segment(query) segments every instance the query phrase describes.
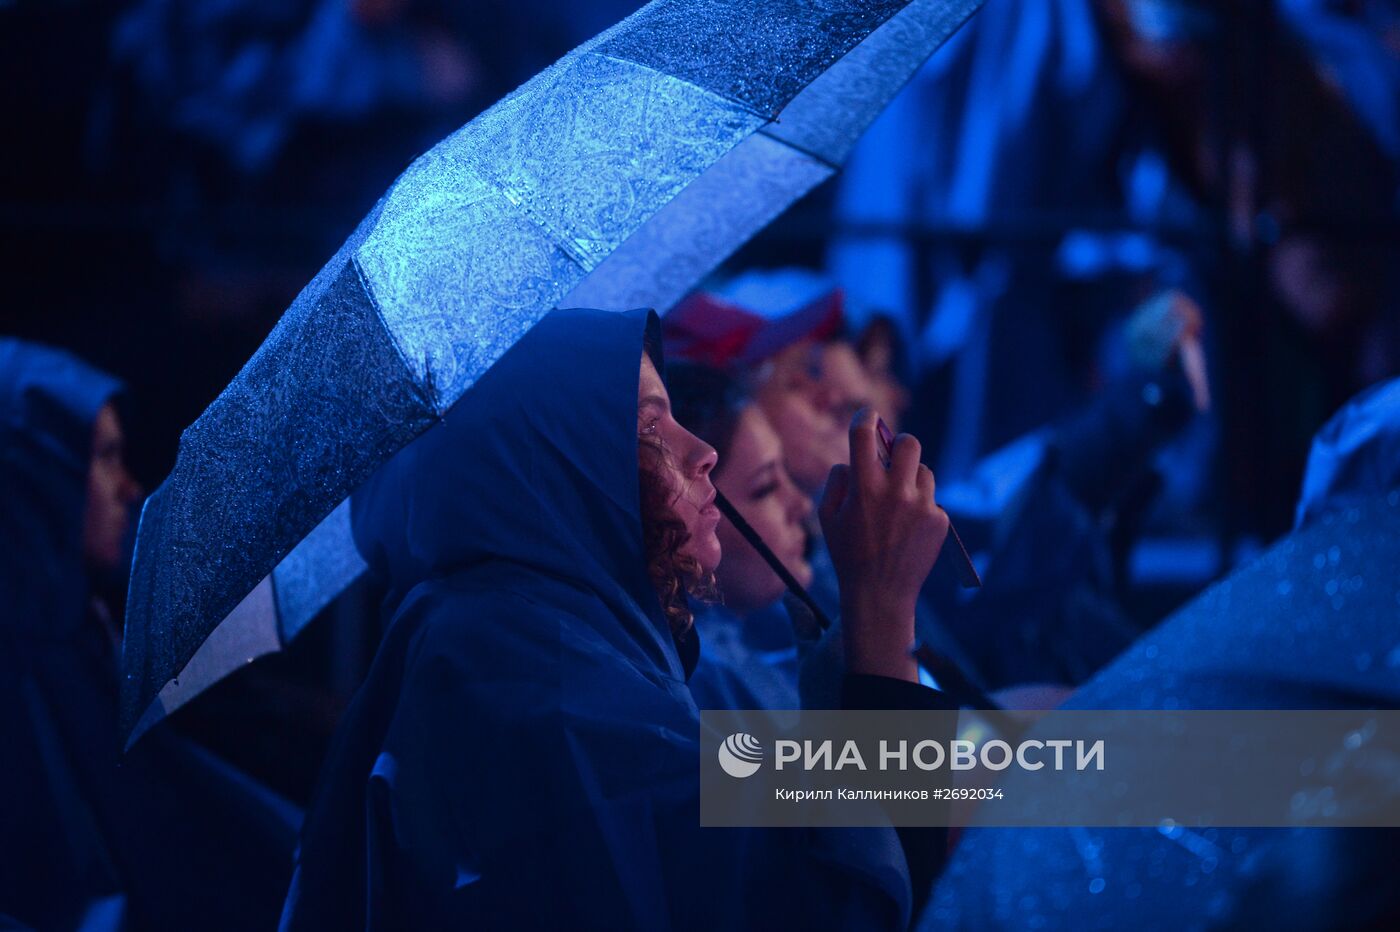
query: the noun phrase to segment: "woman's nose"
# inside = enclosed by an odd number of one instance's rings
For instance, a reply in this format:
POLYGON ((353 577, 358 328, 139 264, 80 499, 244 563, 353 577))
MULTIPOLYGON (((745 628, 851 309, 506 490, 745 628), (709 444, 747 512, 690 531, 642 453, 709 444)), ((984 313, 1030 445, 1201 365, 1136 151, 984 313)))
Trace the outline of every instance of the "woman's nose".
POLYGON ((838 409, 841 399, 838 392, 823 383, 817 382, 812 390, 813 405, 820 411, 830 414, 834 417, 839 417, 838 409))
POLYGON ((788 507, 787 511, 790 522, 796 524, 801 524, 813 512, 813 505, 811 499, 799 489, 790 478, 784 477, 783 485, 788 501, 788 507))
POLYGON ((693 472, 696 477, 702 477, 710 474, 717 465, 718 457, 717 450, 699 438, 691 434, 694 445, 693 453, 691 458, 693 465, 693 472))
POLYGON ((137 502, 144 498, 146 489, 131 474, 123 469, 122 493, 123 503, 129 505, 137 502))

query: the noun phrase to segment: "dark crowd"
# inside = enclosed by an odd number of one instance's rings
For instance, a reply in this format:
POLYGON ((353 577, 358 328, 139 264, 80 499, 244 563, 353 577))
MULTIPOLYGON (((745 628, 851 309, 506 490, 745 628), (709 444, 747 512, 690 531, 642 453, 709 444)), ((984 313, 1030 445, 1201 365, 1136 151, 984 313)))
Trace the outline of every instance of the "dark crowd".
MULTIPOLYGON (((500 134, 533 98, 515 89, 642 7, 640 0, 0 1, 0 73, 8 90, 0 242, 0 929, 893 928, 1397 928, 1400 838, 1390 829, 702 829, 697 770, 701 709, 963 710, 960 728, 1023 728, 1051 709, 1389 709, 1400 699, 1400 51, 1400 5, 1386 0, 985 0, 882 108, 831 178, 776 206, 660 306, 576 302, 543 272, 504 284, 520 254, 473 266, 435 288, 491 297, 490 313, 459 312, 454 346, 411 351, 449 300, 384 298, 430 250, 404 224, 451 224, 452 212, 405 214, 388 194, 396 178, 451 162, 453 134, 476 117, 497 136, 459 159, 553 235, 564 211, 522 195, 532 153, 500 134), (171 529, 175 510, 210 521, 252 500, 269 561, 247 585, 173 608, 152 597, 189 579, 234 578, 240 546, 171 529), (312 313, 346 321, 363 294, 385 327, 321 352, 312 313), (369 398, 348 458, 318 431, 369 398), (325 362, 312 378, 281 364, 285 348, 325 362), (561 296, 543 314, 510 316, 544 292, 561 296), (246 451, 282 448, 295 468, 246 451), (401 392, 388 366, 421 376, 401 392)), ((829 33, 901 2, 657 0, 640 13, 682 36, 699 20, 760 35, 817 17, 829 33)), ((680 206, 701 218, 645 242, 683 255, 737 209, 715 192, 680 206)), ((600 245, 578 233, 543 268, 611 271, 600 245)), ((665 52, 627 44, 623 25, 585 53, 636 69, 665 52)), ((602 213, 621 216, 641 186, 609 192, 602 213)), ((560 128, 584 120, 566 99, 546 114, 560 128)), ((743 50, 704 38, 714 63, 743 50)))

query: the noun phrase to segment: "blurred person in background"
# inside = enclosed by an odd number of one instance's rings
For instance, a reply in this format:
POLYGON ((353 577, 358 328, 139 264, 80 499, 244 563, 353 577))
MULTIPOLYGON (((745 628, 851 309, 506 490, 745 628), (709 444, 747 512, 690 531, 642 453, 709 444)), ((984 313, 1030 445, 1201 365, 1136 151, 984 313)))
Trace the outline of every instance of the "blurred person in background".
POLYGON ((989 3, 914 79, 864 136, 839 182, 829 266, 850 292, 852 308, 888 308, 912 350, 915 422, 946 484, 968 476, 979 458, 1087 403, 1127 351, 1119 339, 1124 311, 1162 290, 1181 290, 1199 304, 1212 324, 1208 355, 1219 384, 1217 409, 1166 451, 1158 525, 1188 535, 1205 510, 1216 512, 1222 535, 1266 535, 1284 530, 1311 431, 1348 395, 1400 366, 1396 272, 1383 258, 1394 251, 1400 154, 1400 49, 1394 4, 1288 0, 1221 5, 1200 0, 1048 0, 1042 3, 989 3))
MULTIPOLYGON (((836 574, 819 525, 812 518, 812 479, 846 464, 850 446, 836 441, 859 409, 874 407, 883 386, 869 375, 854 344, 843 335, 843 293, 818 276, 798 269, 742 275, 719 293, 697 291, 670 311, 662 321, 675 356, 695 363, 693 368, 679 367, 677 394, 701 434, 718 447, 736 443, 735 412, 746 413, 751 424, 769 428, 795 491, 809 500, 806 508, 794 504, 769 531, 779 540, 790 538, 792 516, 805 523, 807 549, 800 563, 785 562, 831 620, 839 619, 841 608, 836 574)), ((739 696, 797 695, 799 685, 792 624, 805 625, 808 619, 790 617, 787 607, 776 602, 782 594, 780 580, 726 521, 720 526, 733 535, 747 564, 771 591, 768 607, 747 605, 741 621, 715 609, 719 625, 728 622, 727 656, 715 668, 714 679, 730 684, 712 691, 703 675, 700 690, 726 708, 739 696), (781 687, 737 686, 744 670, 752 674, 754 684, 781 683, 781 687)), ((942 659, 971 675, 971 666, 961 649, 931 614, 920 610, 917 620, 919 638, 942 659)), ((812 664, 813 689, 820 692, 821 663, 812 664)), ((742 488, 739 499, 730 499, 745 516, 742 488)), ((830 645, 840 641, 829 637, 823 643, 830 645)))
POLYGON ((897 324, 891 315, 876 312, 855 339, 855 350, 869 380, 873 406, 880 411, 892 431, 898 432, 911 401, 907 385, 907 361, 905 347, 897 324))
POLYGON ((848 454, 846 432, 852 415, 873 401, 867 376, 855 348, 842 338, 843 293, 820 281, 814 290, 811 274, 786 272, 773 275, 751 275, 739 280, 737 289, 695 292, 667 313, 663 322, 673 356, 742 375, 742 384, 779 436, 788 474, 810 499, 820 493, 832 465, 843 462, 848 454), (756 285, 763 293, 755 296, 746 292, 744 285, 756 285))
MULTIPOLYGON (((697 607, 695 625, 700 634, 701 655, 689 684, 699 708, 752 709, 799 709, 798 643, 781 600, 786 590, 783 581, 726 517, 716 528, 725 558, 715 572, 719 599, 697 607)), ((812 500, 793 482, 784 463, 782 441, 765 414, 732 377, 704 364, 677 362, 668 365, 667 386, 676 418, 717 451, 719 458, 711 480, 802 586, 810 585, 813 571, 807 560, 807 521, 813 510, 812 500)))
POLYGON ((40 928, 229 929, 271 927, 288 877, 298 815, 239 773, 159 728, 125 756, 116 715, 121 632, 103 596, 104 580, 126 574, 132 515, 142 492, 125 467, 119 383, 63 352, 15 340, 0 340, 0 743, 7 755, 0 777, 0 912, 40 928))
MULTIPOLYGON (((992 693, 1027 686, 1071 686, 1082 681, 1129 643, 1139 631, 1119 603, 1122 567, 1142 509, 1159 487, 1152 466, 1154 453, 1209 403, 1209 386, 1200 352, 1203 321, 1199 308, 1181 293, 1163 293, 1132 312, 1123 339, 1131 349, 1129 364, 1090 402, 983 459, 966 480, 949 484, 940 497, 985 571, 987 585, 973 594, 959 588, 951 572, 936 573, 926 584, 919 623, 921 637, 975 687, 992 693)), ((748 391, 780 440, 788 473, 805 492, 803 479, 841 462, 843 453, 830 439, 858 408, 887 397, 903 413, 891 346, 879 347, 879 332, 864 344, 878 370, 872 375, 855 343, 843 337, 843 294, 819 274, 793 269, 747 273, 722 284, 717 292, 698 292, 676 306, 663 321, 676 355, 725 370, 733 383, 748 391)), ((810 527, 811 593, 832 618, 840 614, 833 576, 818 530, 810 527)), ((771 643, 784 628, 774 624, 772 637, 761 633, 756 619, 752 632, 760 643, 771 643)))
POLYGON ((1189 0, 1097 0, 1101 32, 1154 133, 1168 167, 1196 204, 1216 218, 1224 248, 1214 267, 1199 263, 1212 277, 1212 299, 1221 312, 1218 326, 1226 423, 1250 426, 1224 434, 1234 522, 1253 519, 1267 535, 1284 531, 1310 438, 1330 412, 1366 385, 1400 372, 1400 283, 1393 260, 1400 221, 1400 146, 1395 129, 1400 112, 1400 54, 1395 43, 1400 17, 1393 4, 1307 0, 1219 5, 1189 0))

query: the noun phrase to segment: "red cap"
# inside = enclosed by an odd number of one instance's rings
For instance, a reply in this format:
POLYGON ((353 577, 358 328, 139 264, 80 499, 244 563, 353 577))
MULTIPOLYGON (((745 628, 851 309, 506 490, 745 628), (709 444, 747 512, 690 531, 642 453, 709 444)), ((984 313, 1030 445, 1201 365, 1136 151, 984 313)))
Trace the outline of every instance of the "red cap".
POLYGON ((711 293, 695 292, 673 308, 662 320, 666 357, 699 362, 722 368, 754 365, 803 340, 825 340, 838 333, 843 323, 844 293, 838 287, 783 317, 769 319, 711 293))

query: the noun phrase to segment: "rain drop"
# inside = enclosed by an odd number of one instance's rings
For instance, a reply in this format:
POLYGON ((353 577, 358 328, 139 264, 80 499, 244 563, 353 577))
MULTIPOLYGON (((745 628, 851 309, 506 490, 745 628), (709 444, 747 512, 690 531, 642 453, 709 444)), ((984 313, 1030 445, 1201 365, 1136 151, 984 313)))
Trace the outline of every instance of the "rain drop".
POLYGON ((1089 882, 1088 889, 1091 894, 1099 894, 1105 889, 1106 885, 1105 879, 1101 877, 1096 877, 1089 882))

